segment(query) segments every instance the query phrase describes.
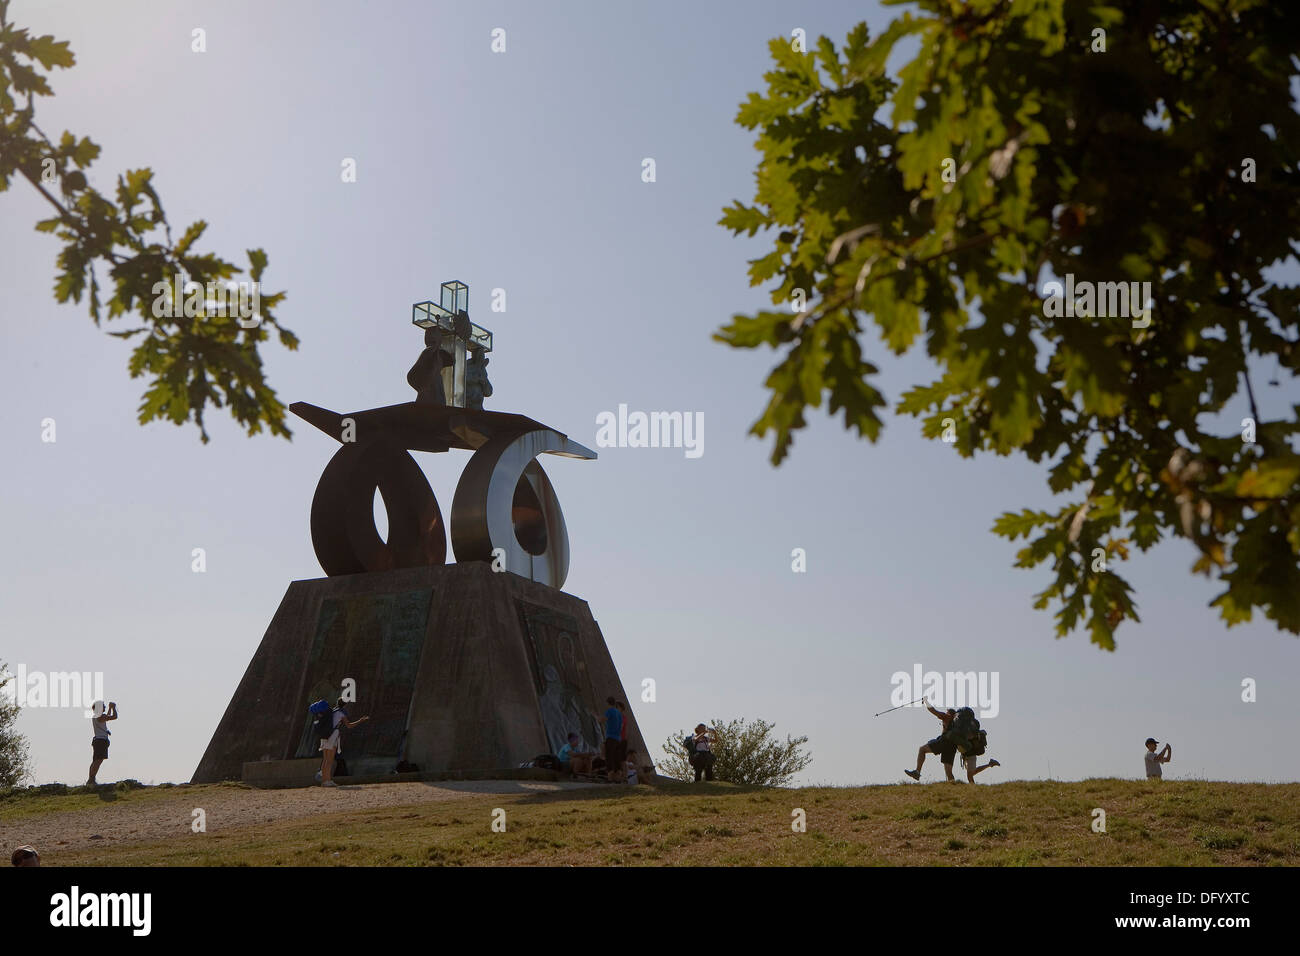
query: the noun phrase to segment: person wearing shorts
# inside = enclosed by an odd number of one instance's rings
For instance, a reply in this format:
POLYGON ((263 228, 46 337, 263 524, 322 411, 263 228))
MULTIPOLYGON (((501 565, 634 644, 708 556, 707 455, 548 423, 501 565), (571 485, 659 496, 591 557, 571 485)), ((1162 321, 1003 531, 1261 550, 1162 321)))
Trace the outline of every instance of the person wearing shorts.
POLYGON ((92 747, 92 762, 89 769, 87 786, 97 786, 97 772, 104 761, 108 759, 111 732, 107 729, 106 722, 118 719, 115 703, 109 703, 106 708, 103 701, 96 701, 92 708, 92 726, 93 730, 92 747))
POLYGON ((907 776, 919 781, 922 767, 927 754, 938 754, 944 767, 947 780, 955 780, 953 773, 953 765, 956 754, 956 742, 945 740, 944 735, 951 725, 956 716, 956 709, 948 708, 946 712, 940 712, 927 702, 926 708, 942 722, 942 731, 940 735, 922 745, 918 752, 918 757, 915 769, 903 771, 907 776))
POLYGON ((582 743, 580 735, 575 732, 570 732, 567 736, 567 743, 562 747, 557 755, 561 771, 576 775, 582 773, 587 774, 591 773, 592 764, 595 754, 591 752, 585 752, 578 749, 582 743))
POLYGON ((322 754, 321 783, 322 787, 338 787, 337 783, 332 778, 337 756, 341 751, 341 728, 351 729, 368 720, 369 716, 364 716, 355 721, 348 721, 344 700, 339 698, 331 716, 333 729, 329 738, 320 738, 319 750, 322 754))

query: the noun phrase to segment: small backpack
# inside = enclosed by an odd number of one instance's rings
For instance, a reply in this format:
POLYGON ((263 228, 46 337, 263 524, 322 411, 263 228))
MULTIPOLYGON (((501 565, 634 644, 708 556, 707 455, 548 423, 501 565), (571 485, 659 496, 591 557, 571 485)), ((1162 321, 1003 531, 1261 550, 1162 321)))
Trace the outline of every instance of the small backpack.
POLYGON ((976 731, 970 738, 965 750, 963 752, 965 756, 979 756, 985 753, 987 746, 987 733, 982 729, 976 731))
POLYGON ((683 739, 683 745, 689 757, 693 757, 696 753, 697 749, 697 742, 694 736, 689 736, 683 739))
POLYGON ((560 770, 558 758, 553 754, 547 753, 535 757, 531 763, 532 767, 551 770, 560 770))

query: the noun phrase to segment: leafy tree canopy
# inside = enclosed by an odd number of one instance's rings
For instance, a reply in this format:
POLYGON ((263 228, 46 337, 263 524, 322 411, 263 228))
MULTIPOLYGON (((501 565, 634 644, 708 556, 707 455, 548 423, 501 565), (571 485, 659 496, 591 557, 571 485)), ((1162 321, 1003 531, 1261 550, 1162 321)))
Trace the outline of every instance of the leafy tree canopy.
POLYGON ((148 167, 119 174, 112 199, 95 190, 86 173, 101 152, 97 143, 66 131, 55 141, 36 124, 36 100, 53 95, 47 76, 76 62, 67 42, 48 35, 37 37, 7 21, 9 0, 0 0, 0 193, 21 175, 54 207, 55 215, 36 224, 37 231, 55 234, 63 242, 53 294, 59 302, 87 300, 95 325, 133 315, 141 321, 134 327, 108 333, 126 339, 138 338, 128 364, 131 378, 147 377, 148 385, 139 408, 140 424, 163 418, 179 425, 192 420, 207 443, 204 413, 208 405, 225 408, 250 435, 263 430, 288 438, 284 407, 265 380, 258 346, 274 327, 281 345, 296 350, 298 338, 277 323, 274 312, 286 293, 260 294, 260 282, 269 258, 261 248, 248 250, 247 282, 259 284, 260 322, 243 319, 223 301, 220 308, 206 294, 244 276, 244 270, 212 253, 201 253, 194 248, 208 225, 199 219, 175 240, 148 167), (203 297, 183 295, 196 309, 160 289, 175 289, 178 274, 204 288, 203 297), (103 288, 95 267, 107 268, 108 286, 103 288))
POLYGON ((9 673, 4 662, 0 661, 0 787, 8 788, 18 786, 29 774, 29 749, 27 741, 15 728, 20 709, 17 702, 17 682, 15 677, 9 673))
POLYGON ((1075 498, 1057 510, 1004 513, 992 529, 1009 539, 1026 538, 1016 566, 1050 565, 1055 575, 1034 606, 1055 605, 1058 637, 1085 622, 1094 643, 1111 650, 1120 621, 1137 618, 1131 587, 1111 566, 1168 535, 1186 538, 1198 551, 1193 571, 1217 576, 1225 588, 1212 602, 1229 626, 1249 620, 1256 608, 1281 628, 1300 634, 1300 456, 1296 452, 1298 404, 1264 419, 1252 378, 1265 363, 1291 386, 1300 361, 1296 332, 1297 286, 1279 281, 1276 270, 1300 247, 1300 129, 1293 92, 1300 69, 1300 5, 1257 0, 921 0, 873 40, 861 23, 839 48, 825 36, 805 51, 787 39, 772 40, 766 92, 750 94, 736 121, 758 135, 755 201, 727 206, 720 223, 737 234, 776 233, 772 250, 750 262, 751 285, 770 285, 774 310, 736 317, 714 337, 737 348, 773 347, 781 356, 766 382, 771 398, 751 431, 775 436, 773 464, 783 461, 809 407, 827 405, 861 436, 877 440, 887 399, 873 384, 875 356, 923 347, 939 376, 900 395, 895 410, 921 418, 924 436, 950 441, 961 455, 1018 453, 1048 465, 1048 487, 1075 498), (1116 291, 1150 288, 1150 300, 1116 318, 1116 291), (1052 281, 1097 289, 1096 299, 1043 295, 1052 281), (901 40, 920 45, 894 77, 885 64, 901 40), (1235 397, 1251 418, 1240 425, 1221 414, 1235 397))

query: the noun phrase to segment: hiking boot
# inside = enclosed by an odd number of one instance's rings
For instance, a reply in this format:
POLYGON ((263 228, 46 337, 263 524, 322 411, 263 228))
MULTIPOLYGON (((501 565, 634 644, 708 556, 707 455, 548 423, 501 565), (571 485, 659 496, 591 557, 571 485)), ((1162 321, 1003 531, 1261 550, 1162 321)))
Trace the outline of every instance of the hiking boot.
POLYGON ((920 781, 920 772, 915 770, 905 769, 904 772, 907 776, 915 780, 920 781))
POLYGON ((1001 766, 1000 762, 994 759, 989 760, 989 767, 997 767, 1001 766))

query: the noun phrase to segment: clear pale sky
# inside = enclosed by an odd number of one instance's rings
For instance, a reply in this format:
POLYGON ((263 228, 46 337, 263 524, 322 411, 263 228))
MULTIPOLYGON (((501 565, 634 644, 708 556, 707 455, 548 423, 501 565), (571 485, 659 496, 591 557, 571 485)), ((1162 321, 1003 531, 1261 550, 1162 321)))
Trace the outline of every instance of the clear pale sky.
MULTIPOLYGON (((1056 641, 1051 614, 1030 607, 1050 572, 1013 569, 1017 547, 988 530, 1001 511, 1053 505, 1042 468, 1020 459, 961 460, 949 446, 921 439, 915 419, 893 418, 874 447, 818 411, 779 470, 767 463, 771 444, 745 434, 764 404, 772 353, 735 352, 709 338, 734 313, 766 306, 766 290, 749 288, 745 262, 762 248, 715 225, 725 203, 752 198, 753 140, 732 118, 768 66, 767 40, 800 28, 838 40, 864 16, 876 32, 894 13, 866 3, 592 3, 14 2, 10 15, 21 26, 71 41, 78 65, 54 77, 56 97, 39 102, 37 120, 53 136, 68 128, 104 147, 90 180, 107 193, 116 172, 149 165, 174 228, 207 218, 203 248, 242 262, 246 247, 268 251, 267 288, 289 291, 278 317, 303 340, 296 354, 267 343, 266 370, 280 397, 346 411, 411 400, 405 376, 423 344, 409 311, 451 277, 469 282, 471 316, 496 334, 488 408, 525 413, 594 448, 599 413, 628 409, 704 413, 704 454, 688 459, 681 449, 601 448, 598 462, 546 459, 570 532, 572 563, 566 590, 587 600, 598 619, 648 742, 711 718, 762 717, 809 739, 814 761, 798 782, 850 784, 896 782, 938 722, 917 709, 871 717, 890 705, 892 673, 914 669, 998 673, 998 715, 986 721, 996 780, 1140 775, 1146 736, 1174 744, 1168 778, 1297 780, 1292 694, 1300 643, 1261 619, 1228 632, 1208 604, 1220 588, 1190 574, 1192 546, 1175 540, 1127 563, 1143 623, 1121 627, 1117 652, 1098 651, 1083 632, 1056 641), (506 289, 507 311, 489 311, 490 289, 506 289), (643 678, 656 680, 656 702, 637 700, 643 678), (207 53, 191 53, 191 30, 206 30, 207 53), (806 549, 807 573, 791 571, 791 549, 806 549), (341 162, 356 159, 357 183, 341 183, 341 162), (494 27, 506 29, 506 53, 489 50, 494 27), (1257 680, 1257 702, 1242 702, 1242 679, 1257 680), (641 181, 645 157, 655 159, 657 182, 641 181)), ((185 781, 193 771, 290 581, 320 576, 307 527, 312 493, 336 443, 294 418, 294 441, 246 436, 214 410, 205 447, 194 428, 134 421, 144 382, 127 378, 128 345, 95 328, 81 307, 52 300, 57 240, 32 229, 50 210, 23 181, 0 196, 0 455, 0 659, 38 671, 102 671, 122 714, 101 780, 185 781), (42 419, 56 419, 57 442, 41 442, 42 419), (191 551, 205 548, 207 572, 191 572, 191 551)), ((36 782, 85 780, 91 728, 78 710, 26 709, 18 725, 31 741, 36 782)), ((930 373, 922 359, 893 360, 871 334, 864 339, 891 400, 930 373)), ((466 452, 418 456, 446 513, 466 452)), ((1260 395, 1266 417, 1298 400, 1292 384, 1260 395)))

